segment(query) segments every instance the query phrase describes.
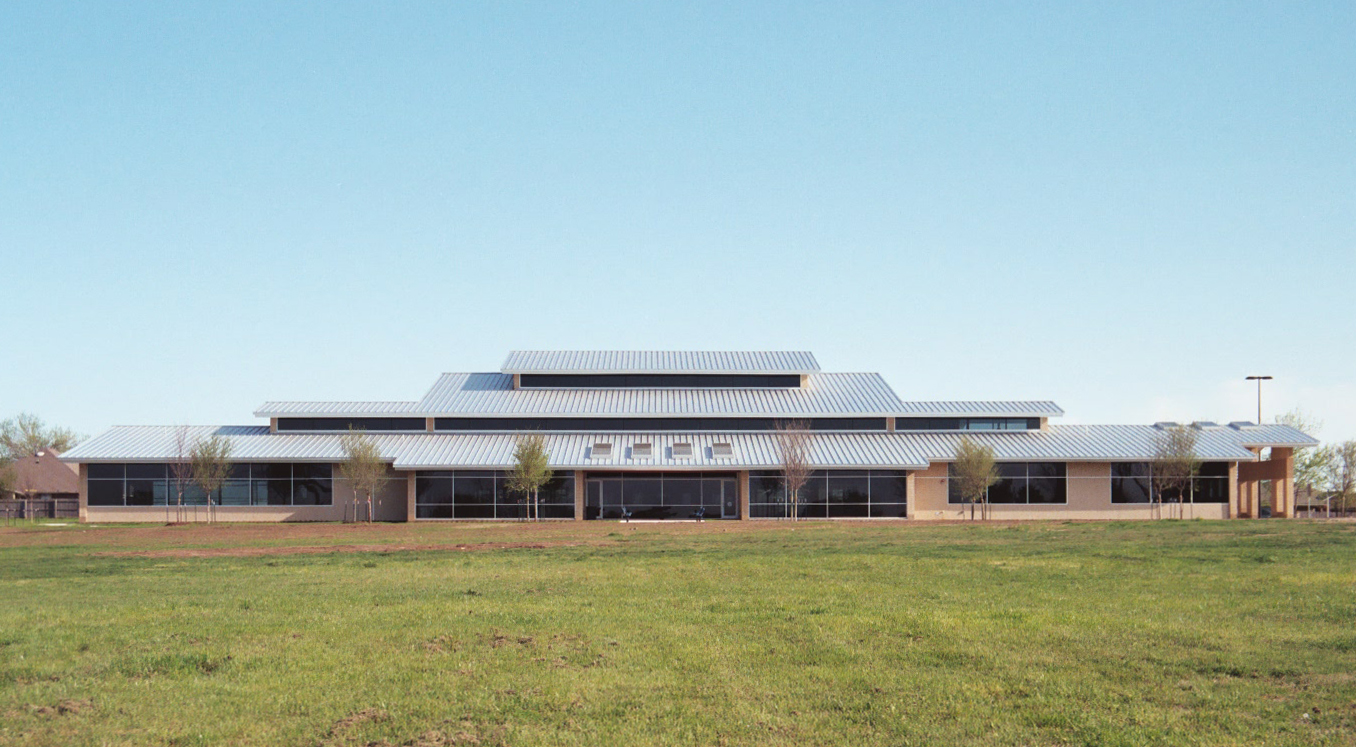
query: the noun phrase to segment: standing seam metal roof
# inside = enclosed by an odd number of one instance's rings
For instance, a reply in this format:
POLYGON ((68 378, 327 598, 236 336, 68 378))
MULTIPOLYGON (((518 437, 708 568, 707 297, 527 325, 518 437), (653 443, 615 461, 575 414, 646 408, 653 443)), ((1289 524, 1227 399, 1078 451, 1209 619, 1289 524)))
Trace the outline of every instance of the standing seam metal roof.
POLYGON ((511 375, 488 373, 451 373, 442 375, 416 407, 419 414, 474 416, 565 416, 671 415, 676 416, 756 415, 769 416, 882 416, 896 413, 903 404, 879 374, 813 374, 802 389, 513 389, 511 375))
MULTIPOLYGON (((1144 461, 1152 458, 1159 430, 1152 426, 1116 425, 1074 425, 1029 432, 997 432, 811 433, 810 462, 821 467, 888 467, 920 470, 929 462, 949 462, 962 436, 992 447, 1000 461, 1144 461)), ((775 433, 657 433, 545 434, 553 465, 562 468, 665 468, 674 467, 775 468, 778 462, 775 433), (654 444, 656 456, 653 460, 628 460, 630 446, 637 442, 654 444), (588 449, 596 442, 614 443, 612 459, 589 460, 588 449), (686 441, 694 444, 694 459, 671 459, 672 443, 686 441), (734 444, 734 459, 714 459, 710 445, 723 441, 734 444)), ((382 454, 398 468, 509 467, 519 433, 477 433, 455 434, 372 434, 382 454)), ((342 461, 341 434, 272 434, 266 426, 199 426, 188 429, 191 439, 221 434, 232 442, 232 459, 242 461, 342 461)), ((128 427, 116 427, 67 451, 61 458, 72 462, 123 461, 163 461, 176 457, 175 426, 128 427)), ((1310 446, 1318 442, 1291 427, 1276 425, 1238 429, 1226 427, 1199 431, 1198 454, 1205 460, 1252 461, 1257 457, 1247 446, 1310 446)))
POLYGON ((813 354, 806 351, 534 351, 515 350, 510 352, 501 369, 502 373, 772 373, 796 374, 813 373, 820 370, 813 354))

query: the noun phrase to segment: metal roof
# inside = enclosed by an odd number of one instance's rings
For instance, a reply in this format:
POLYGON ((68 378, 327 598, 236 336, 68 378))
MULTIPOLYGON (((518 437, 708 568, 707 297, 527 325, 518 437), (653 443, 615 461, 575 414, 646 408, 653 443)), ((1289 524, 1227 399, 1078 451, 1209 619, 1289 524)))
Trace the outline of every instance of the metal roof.
MULTIPOLYGON (((1137 425, 1070 425, 1029 432, 999 432, 811 433, 810 461, 818 467, 886 467, 921 470, 930 461, 949 462, 962 436, 993 447, 998 460, 1107 461, 1144 461, 1152 458, 1159 428, 1137 425)), ((685 467, 738 469, 777 468, 776 434, 768 433, 662 433, 544 434, 553 465, 560 468, 665 469, 685 467), (602 460, 589 459, 589 449, 596 441, 613 443, 613 457, 602 460), (629 447, 638 442, 654 444, 653 459, 632 460, 629 447), (695 448, 692 459, 673 459, 671 449, 674 442, 691 442, 695 448), (735 447, 733 459, 716 459, 711 453, 712 443, 729 442, 735 447)), ((408 433, 371 435, 382 454, 398 468, 510 467, 518 433, 408 433)), ((198 426, 187 429, 191 439, 221 434, 232 442, 232 459, 242 461, 342 461, 341 434, 272 434, 266 426, 198 426)), ((81 443, 61 456, 63 462, 123 461, 164 461, 176 457, 176 426, 120 426, 81 443)), ((1204 460, 1253 461, 1257 457, 1248 446, 1311 446, 1318 442, 1291 427, 1272 425, 1241 428, 1223 427, 1200 429, 1197 450, 1204 460)))
MULTIPOLYGON (((776 436, 770 433, 717 433, 681 434, 665 433, 544 434, 551 464, 555 468, 625 470, 719 469, 777 469, 779 464, 776 436), (612 443, 611 457, 599 459, 589 458, 595 443, 612 443), (692 443, 693 457, 674 458, 673 443, 692 443), (652 444, 652 458, 633 458, 632 447, 638 443, 652 444), (712 446, 717 443, 731 443, 733 454, 730 458, 715 457, 712 446)), ((900 469, 922 469, 926 462, 910 443, 887 434, 815 433, 809 437, 808 460, 814 467, 886 467, 900 469)), ((503 467, 512 465, 517 434, 470 434, 466 435, 436 435, 407 446, 396 460, 395 467, 403 469, 462 467, 503 467)))
POLYGON ((416 415, 494 416, 623 416, 644 415, 686 417, 732 415, 778 417, 823 416, 884 416, 896 413, 903 404, 878 373, 839 373, 811 375, 805 387, 793 389, 537 389, 515 390, 509 374, 481 373, 444 373, 415 408, 416 415))
POLYGON ((500 371, 507 374, 538 373, 760 373, 805 374, 819 372, 819 367, 812 353, 805 351, 510 351, 500 371))
POLYGON ((928 416, 943 417, 1058 417, 1063 415, 1064 411, 1052 401, 915 401, 902 402, 897 414, 908 417, 928 416))
MULTIPOLYGON (((682 434, 652 433, 544 434, 553 467, 585 469, 727 469, 776 468, 778 461, 775 433, 682 434), (612 457, 605 459, 590 459, 590 448, 597 442, 613 443, 612 457), (654 458, 631 459, 631 446, 636 443, 652 443, 654 458), (693 443, 693 458, 673 458, 672 443, 693 443), (733 458, 716 458, 711 445, 725 441, 733 445, 733 458)), ((399 469, 475 467, 511 467, 518 434, 423 434, 372 434, 381 454, 399 469)), ((190 427, 190 440, 219 434, 231 441, 233 461, 342 461, 341 434, 271 434, 265 426, 190 427)), ((808 452, 811 463, 819 467, 888 467, 902 469, 923 469, 927 462, 909 441, 887 433, 811 433, 808 452)), ((165 461, 176 458, 176 426, 116 427, 75 447, 61 458, 75 462, 165 461)))
POLYGON ((414 401, 318 401, 314 402, 296 401, 267 401, 255 410, 254 415, 258 417, 302 416, 314 417, 363 415, 378 416, 408 415, 419 403, 414 401))
MULTIPOLYGON (((930 461, 951 461, 960 438, 966 438, 994 449, 996 459, 1006 461, 1037 460, 1073 461, 1147 461, 1153 459, 1161 429, 1147 425, 1057 425, 1041 431, 1015 432, 986 431, 914 432, 900 434, 913 440, 930 461)), ((1311 446, 1318 442, 1293 428, 1278 426, 1262 426, 1253 433, 1227 427, 1198 430, 1197 451, 1202 460, 1253 461, 1257 457, 1248 446, 1311 446)))

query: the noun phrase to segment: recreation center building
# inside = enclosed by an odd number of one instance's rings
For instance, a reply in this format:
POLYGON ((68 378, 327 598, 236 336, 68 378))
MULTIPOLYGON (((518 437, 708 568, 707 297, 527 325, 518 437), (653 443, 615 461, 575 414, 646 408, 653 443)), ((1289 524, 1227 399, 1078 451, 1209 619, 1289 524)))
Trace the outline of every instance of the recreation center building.
MULTIPOLYGON (((777 424, 796 420, 808 425, 808 458, 814 470, 801 493, 799 516, 818 519, 960 519, 968 514, 947 477, 957 444, 964 436, 993 448, 1002 478, 988 492, 995 519, 1125 519, 1153 517, 1151 461, 1167 422, 1150 425, 1058 425, 1063 410, 1050 401, 903 401, 877 373, 825 373, 807 352, 513 351, 498 372, 443 374, 419 401, 266 402, 254 413, 260 424, 192 427, 119 425, 71 449, 60 458, 78 466, 81 520, 93 522, 164 521, 178 500, 173 467, 183 443, 219 434, 231 443, 231 477, 211 500, 217 521, 339 521, 350 512, 354 492, 340 477, 341 436, 352 427, 368 432, 390 465, 375 511, 377 520, 516 520, 526 517, 525 497, 506 488, 516 442, 526 432, 543 433, 555 477, 539 494, 543 519, 763 520, 789 518, 776 433, 777 424)), ((1196 422, 1201 473, 1182 500, 1184 517, 1220 518, 1294 515, 1293 452, 1318 442, 1287 425, 1196 422), (1261 482, 1271 481, 1271 507, 1262 505, 1261 482)), ((205 507, 209 497, 190 486, 184 503, 205 507)))

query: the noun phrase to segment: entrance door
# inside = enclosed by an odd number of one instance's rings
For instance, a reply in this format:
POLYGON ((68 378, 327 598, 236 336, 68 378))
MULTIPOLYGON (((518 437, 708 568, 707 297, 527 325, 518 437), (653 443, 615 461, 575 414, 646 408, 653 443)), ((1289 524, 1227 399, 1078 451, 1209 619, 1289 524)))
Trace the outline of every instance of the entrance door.
POLYGON ((724 519, 739 519, 739 511, 738 485, 736 480, 722 479, 720 480, 722 495, 722 499, 721 503, 722 509, 721 517, 724 519))

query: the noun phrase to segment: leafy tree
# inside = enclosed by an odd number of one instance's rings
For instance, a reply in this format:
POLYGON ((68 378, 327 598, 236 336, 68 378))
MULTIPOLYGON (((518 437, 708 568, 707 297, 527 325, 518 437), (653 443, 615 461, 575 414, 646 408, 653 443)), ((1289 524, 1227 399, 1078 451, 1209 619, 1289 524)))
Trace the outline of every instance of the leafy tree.
POLYGON ((804 421, 794 420, 775 423, 778 452, 785 483, 792 520, 798 520, 800 491, 808 481, 811 471, 809 456, 809 446, 810 434, 808 424, 804 421))
POLYGON ((1348 511, 1351 503, 1356 497, 1356 440, 1350 440, 1331 446, 1333 457, 1326 469, 1324 486, 1330 494, 1330 500, 1336 500, 1343 515, 1348 511))
POLYGON ((230 456, 232 449, 230 441, 219 435, 214 435, 209 438, 200 440, 193 446, 190 457, 193 482, 206 494, 208 503, 208 523, 214 520, 214 507, 213 496, 221 489, 229 475, 231 467, 230 456))
MULTIPOLYGON (((1334 456, 1333 450, 1326 447, 1315 447, 1296 450, 1294 458, 1294 478, 1297 492, 1303 492, 1312 495, 1318 493, 1327 473, 1328 465, 1334 456)), ((1322 422, 1297 408, 1274 419, 1276 423, 1289 426, 1311 436, 1316 436, 1323 428, 1322 422)))
POLYGON ((1178 503, 1178 518, 1182 518, 1182 505, 1186 502, 1194 480, 1200 470, 1201 463, 1196 450, 1198 435, 1197 429, 1184 425, 1176 425, 1163 430, 1155 435, 1155 451, 1151 466, 1154 499, 1161 518, 1163 496, 1176 494, 1178 503))
POLYGON ((341 476, 349 482, 354 492, 354 520, 358 521, 362 495, 366 497, 369 523, 374 519, 373 502, 375 494, 385 482, 387 469, 377 445, 364 431, 351 429, 341 439, 341 446, 345 454, 345 460, 339 464, 341 476))
POLYGON ((4 457, 0 457, 0 499, 3 499, 6 494, 16 490, 17 477, 13 467, 12 460, 4 457))
POLYGON ((981 519, 988 519, 988 490, 999 478, 994 452, 989 446, 975 442, 967 436, 963 436, 956 445, 952 479, 956 482, 962 500, 970 504, 971 521, 974 519, 974 508, 976 503, 981 503, 981 519))
POLYGON ((55 426, 49 427, 38 417, 29 413, 21 413, 16 416, 0 422, 0 455, 12 460, 35 455, 40 451, 50 449, 59 452, 65 452, 84 437, 69 429, 55 426))
POLYGON ((549 465, 549 454, 546 447, 545 437, 540 432, 520 436, 516 443, 514 453, 514 465, 505 485, 511 490, 523 493, 527 504, 528 519, 540 520, 539 501, 539 489, 553 478, 554 474, 549 465))

